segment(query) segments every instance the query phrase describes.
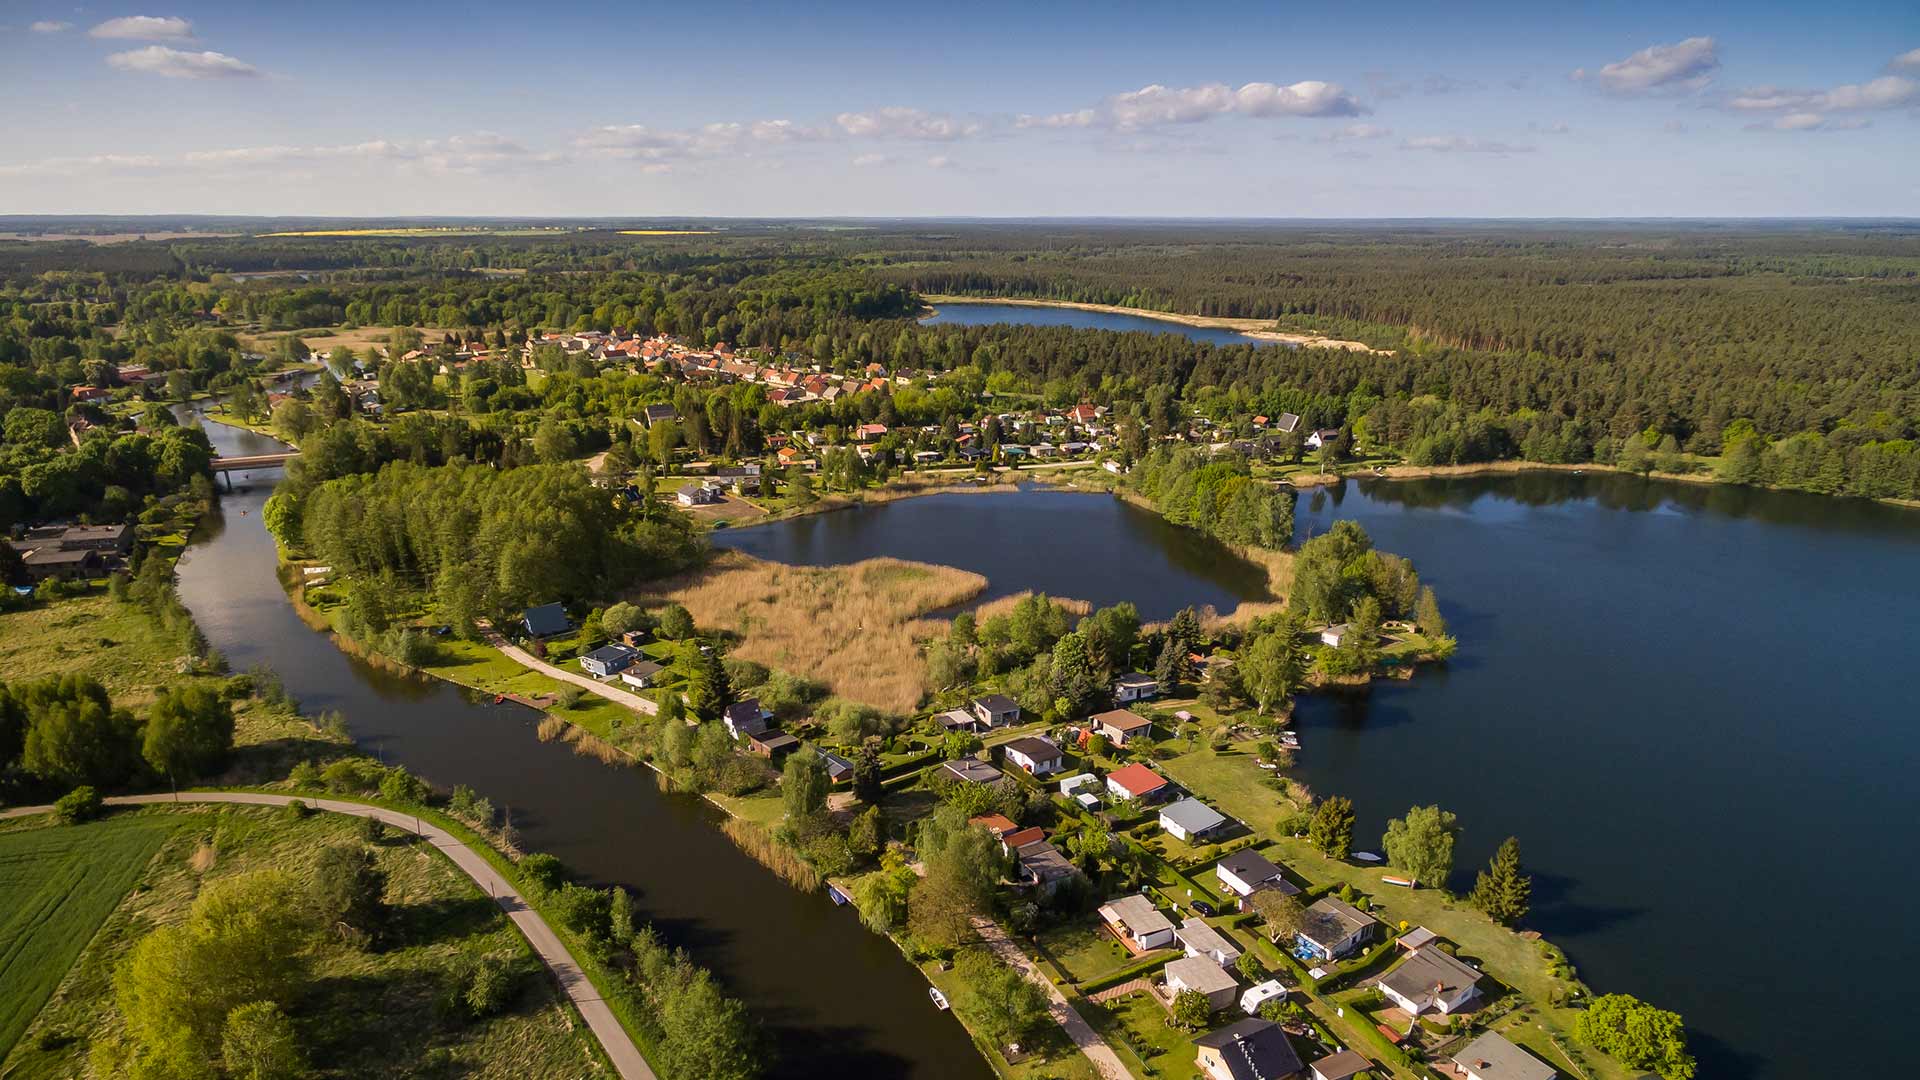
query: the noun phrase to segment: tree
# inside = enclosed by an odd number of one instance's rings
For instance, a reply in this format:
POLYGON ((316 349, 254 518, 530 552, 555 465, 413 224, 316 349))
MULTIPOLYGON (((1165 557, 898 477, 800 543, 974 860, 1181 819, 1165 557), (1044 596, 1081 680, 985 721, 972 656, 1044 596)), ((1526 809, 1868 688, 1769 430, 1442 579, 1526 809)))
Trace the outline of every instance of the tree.
POLYGON ((1293 620, 1288 620, 1280 627, 1257 638, 1238 664, 1244 687, 1253 699, 1260 712, 1264 714, 1285 703, 1299 687, 1305 675, 1304 653, 1300 647, 1293 620))
POLYGON ((1308 832, 1308 839, 1316 848, 1331 858, 1344 860, 1351 854, 1355 821, 1355 814, 1351 801, 1343 796, 1329 796, 1316 808, 1308 832))
POLYGON ((1408 872, 1416 886, 1423 880, 1443 887, 1452 867, 1454 843, 1459 830, 1456 816, 1435 806, 1416 807, 1410 809, 1403 818, 1389 820, 1382 842, 1389 863, 1408 872))
POLYGON ((298 544, 300 527, 300 506, 298 500, 291 492, 277 491, 262 505, 261 515, 264 526, 281 546, 290 547, 298 544))
POLYGON ((882 855, 880 870, 859 879, 855 891, 855 903, 863 923, 870 929, 884 934, 907 922, 911 890, 919 879, 897 848, 891 848, 882 855))
POLYGON ((1250 983, 1258 983, 1265 978, 1266 971, 1254 952, 1243 952, 1235 963, 1235 969, 1242 979, 1250 983))
POLYGON ((149 764, 176 785, 182 779, 191 780, 210 774, 222 765, 232 749, 235 724, 231 704, 209 687, 197 684, 163 689, 149 712, 143 740, 143 755, 149 764))
POLYGON ((707 971, 686 966, 679 973, 678 985, 661 995, 661 1072, 667 1076, 702 1077, 711 1080, 751 1080, 761 1075, 763 1056, 759 1044, 758 1032, 739 1001, 723 996, 707 971))
POLYGON ((1656 1008, 1626 994, 1608 994, 1596 997, 1576 1021, 1575 1034, 1583 1041, 1632 1069, 1654 1071, 1667 1080, 1692 1080, 1698 1066, 1687 1048, 1684 1026, 1678 1014, 1656 1008))
POLYGON ((1086 638, 1077 631, 1060 637, 1053 647, 1051 670, 1051 695, 1061 709, 1063 717, 1079 718, 1088 714, 1105 693, 1105 683, 1094 665, 1094 660, 1086 638))
POLYGON ((702 722, 717 721, 731 699, 732 691, 722 656, 717 649, 696 650, 689 675, 686 696, 687 709, 702 722))
POLYGON ((1277 889, 1259 889, 1250 896, 1251 905, 1266 927, 1269 939, 1276 942, 1292 940, 1304 926, 1305 909, 1298 899, 1277 889))
POLYGON ((960 649, 971 649, 977 642, 977 627, 976 616, 971 611, 964 611, 955 615, 951 621, 948 640, 951 645, 960 649))
POLYGON ((55 816, 64 824, 76 824, 98 817, 104 809, 103 800, 95 788, 81 785, 54 802, 55 816))
POLYGON ((956 967, 963 984, 953 1004, 972 1029, 978 1031, 996 1046, 1003 1047, 1023 1041, 1048 1014, 1050 1001, 1045 991, 1014 969, 1002 963, 987 949, 969 949, 958 957, 956 967))
POLYGON ((616 637, 642 626, 643 613, 635 605, 622 601, 608 606, 602 614, 601 623, 605 633, 616 637))
POLYGON ((1420 591, 1414 613, 1415 621, 1421 633, 1430 639, 1434 639, 1447 635, 1447 625, 1439 609, 1436 596, 1430 586, 1423 586, 1420 591))
POLYGON ((863 738, 861 748, 854 760, 852 784, 856 797, 870 806, 876 806, 883 799, 885 794, 881 756, 882 741, 877 735, 863 738))
POLYGON ((1510 926, 1524 918, 1530 908, 1531 878, 1521 872, 1518 839, 1510 836, 1502 843, 1490 863, 1489 868, 1478 875, 1471 897, 1473 903, 1497 922, 1510 926))
POLYGON ((1350 651, 1353 656, 1348 668, 1362 672, 1370 670, 1378 660, 1380 627, 1382 621, 1381 604, 1374 596, 1362 596, 1354 603, 1349 618, 1347 635, 1342 645, 1343 651, 1350 651))
POLYGON ((221 1062, 228 1076, 236 1080, 294 1080, 306 1072, 306 1060, 291 1020, 279 1005, 270 1001, 259 1001, 238 1006, 228 1014, 222 1035, 221 1062))
POLYGON ((1213 1012, 1210 1002, 1205 994, 1193 989, 1183 989, 1175 996, 1172 1006, 1172 1014, 1176 1023, 1190 1031, 1204 1028, 1210 1024, 1213 1012))
POLYGON ((847 841, 849 849, 856 855, 863 859, 871 858, 879 852, 883 838, 884 827, 879 807, 870 805, 866 811, 854 817, 848 828, 847 841))
POLYGON ((807 821, 824 810, 829 783, 824 764, 819 756, 811 753, 788 754, 783 769, 781 783, 783 802, 787 822, 794 825, 807 821))
POLYGON ((24 709, 27 725, 20 765, 29 773, 49 783, 70 787, 84 784, 110 789, 127 778, 140 756, 136 721, 123 710, 113 710, 105 688, 86 676, 72 675, 17 685, 12 692, 24 709))
POLYGON ((309 900, 318 924, 346 941, 363 944, 377 940, 387 918, 387 908, 384 899, 386 876, 371 853, 358 844, 337 844, 323 848, 317 860, 309 900))
POLYGON ((1335 522, 1329 531, 1302 544, 1295 557, 1288 606, 1311 620, 1333 623, 1345 620, 1356 597, 1365 586, 1365 578, 1356 572, 1363 557, 1372 550, 1372 542, 1360 524, 1342 518, 1335 522))
POLYGON ((683 641, 692 638, 696 632, 693 618, 684 606, 676 603, 671 603, 661 610, 659 617, 659 631, 662 636, 670 639, 683 641))

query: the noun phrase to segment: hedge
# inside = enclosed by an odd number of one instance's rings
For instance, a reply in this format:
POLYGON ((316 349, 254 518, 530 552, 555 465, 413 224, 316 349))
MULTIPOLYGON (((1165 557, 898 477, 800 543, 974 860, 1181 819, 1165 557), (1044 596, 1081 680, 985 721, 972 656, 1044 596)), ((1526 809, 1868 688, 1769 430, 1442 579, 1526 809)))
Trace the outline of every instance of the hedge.
POLYGON ((1111 973, 1078 985, 1077 989, 1083 995, 1090 995, 1158 970, 1177 957, 1170 955, 1145 959, 1111 973))

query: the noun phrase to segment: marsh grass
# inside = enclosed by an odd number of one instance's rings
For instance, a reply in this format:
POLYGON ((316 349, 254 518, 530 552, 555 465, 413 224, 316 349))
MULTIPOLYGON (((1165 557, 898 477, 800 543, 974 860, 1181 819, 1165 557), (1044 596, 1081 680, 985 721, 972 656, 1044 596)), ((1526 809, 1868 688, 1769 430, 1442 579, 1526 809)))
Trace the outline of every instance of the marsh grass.
POLYGON ((805 892, 817 892, 824 880, 820 872, 792 849, 780 843, 766 827, 738 817, 729 816, 721 827, 729 839, 744 852, 771 870, 779 877, 805 892))

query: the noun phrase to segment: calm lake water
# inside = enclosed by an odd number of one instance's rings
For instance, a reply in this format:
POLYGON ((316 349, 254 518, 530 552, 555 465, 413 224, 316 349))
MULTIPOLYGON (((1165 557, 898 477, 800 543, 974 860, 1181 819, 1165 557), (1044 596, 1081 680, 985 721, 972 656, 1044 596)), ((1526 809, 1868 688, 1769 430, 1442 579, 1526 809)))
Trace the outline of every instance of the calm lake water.
POLYGON ((921 321, 928 324, 988 325, 1001 323, 1044 326, 1061 326, 1118 331, 1180 334, 1192 340, 1219 345, 1278 345, 1231 330, 1187 326, 1171 321, 1140 316, 1065 308, 992 303, 941 302, 933 315, 921 321))
MULTIPOLYGON (((527 849, 550 852, 594 883, 624 885, 667 940, 690 951, 770 1029, 779 1057, 770 1075, 815 1078, 858 1076, 908 1080, 983 1080, 992 1074, 955 1018, 932 1007, 923 978, 887 940, 862 928, 852 908, 834 907, 823 894, 799 894, 736 849, 719 831, 720 811, 699 798, 661 793, 650 770, 608 766, 536 737, 537 712, 514 705, 496 705, 435 679, 394 677, 346 655, 298 620, 276 580, 274 544, 260 523, 260 509, 278 472, 235 478, 242 490, 222 497, 224 516, 205 529, 179 565, 180 593, 209 640, 237 670, 271 664, 309 713, 338 709, 360 745, 442 787, 466 783, 508 811, 527 849)), ((208 430, 222 454, 268 453, 282 445, 238 429, 209 423, 208 430)))
POLYGON ((990 583, 979 603, 1030 589, 1105 605, 1131 599, 1146 620, 1166 619, 1188 604, 1229 612, 1242 600, 1264 598, 1265 574, 1211 539, 1108 495, 1026 488, 1015 491, 940 494, 714 532, 713 542, 761 558, 797 565, 835 565, 884 556, 955 566, 985 575, 990 583))

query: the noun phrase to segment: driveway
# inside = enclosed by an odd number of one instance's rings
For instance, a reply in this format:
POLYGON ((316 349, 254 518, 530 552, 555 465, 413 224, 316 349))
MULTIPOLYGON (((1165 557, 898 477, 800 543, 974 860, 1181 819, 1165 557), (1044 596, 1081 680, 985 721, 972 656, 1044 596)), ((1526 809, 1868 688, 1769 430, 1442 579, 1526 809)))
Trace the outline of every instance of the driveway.
MULTIPOLYGON (((364 804, 303 796, 234 792, 186 793, 175 796, 165 794, 113 797, 104 800, 109 805, 124 806, 180 802, 283 806, 297 798, 315 808, 349 815, 374 817, 391 827, 426 838, 474 882, 484 888, 520 930, 580 1012, 623 1080, 657 1080, 656 1075, 622 1026, 546 921, 526 903, 510 881, 496 870, 491 863, 447 831, 406 813, 364 804)), ((0 820, 51 812, 52 806, 19 807, 0 812, 0 820)))
POLYGON ((643 714, 654 715, 658 713, 658 705, 647 698, 612 686, 585 675, 565 670, 537 658, 511 643, 494 631, 485 630, 487 643, 524 667, 575 686, 643 714))

